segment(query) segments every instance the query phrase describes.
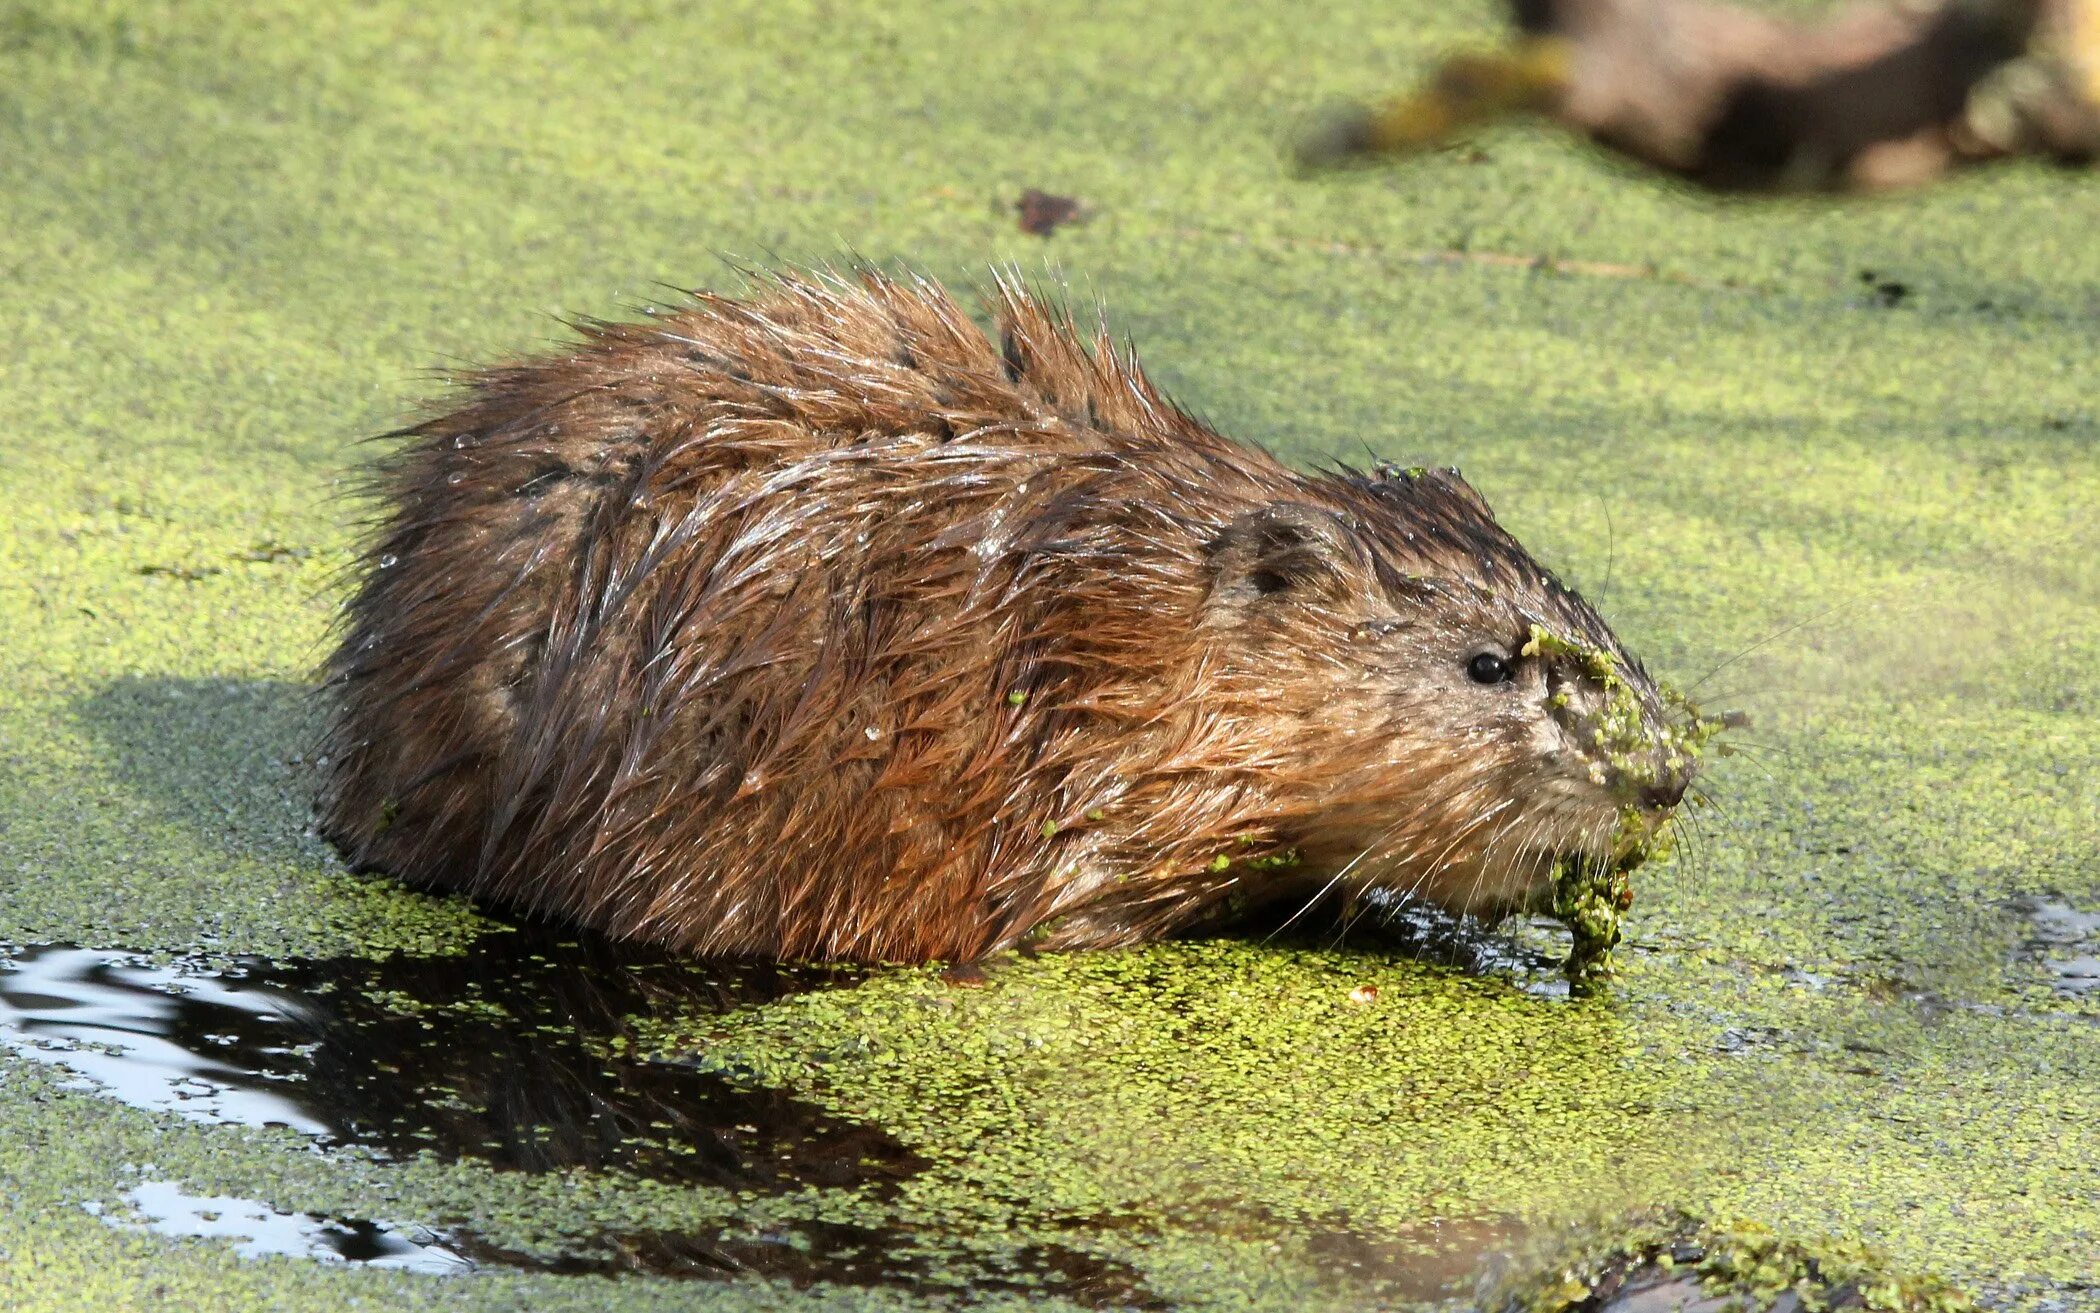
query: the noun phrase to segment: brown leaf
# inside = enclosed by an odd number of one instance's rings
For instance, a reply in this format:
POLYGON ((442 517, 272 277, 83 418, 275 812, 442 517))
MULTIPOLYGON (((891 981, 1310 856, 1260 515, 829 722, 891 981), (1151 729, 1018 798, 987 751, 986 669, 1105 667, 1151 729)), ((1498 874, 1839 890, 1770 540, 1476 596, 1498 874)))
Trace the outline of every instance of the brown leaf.
POLYGON ((1080 219, 1082 206, 1076 198, 1051 194, 1035 188, 1026 189, 1015 204, 1021 230, 1031 234, 1047 237, 1059 226, 1080 219))

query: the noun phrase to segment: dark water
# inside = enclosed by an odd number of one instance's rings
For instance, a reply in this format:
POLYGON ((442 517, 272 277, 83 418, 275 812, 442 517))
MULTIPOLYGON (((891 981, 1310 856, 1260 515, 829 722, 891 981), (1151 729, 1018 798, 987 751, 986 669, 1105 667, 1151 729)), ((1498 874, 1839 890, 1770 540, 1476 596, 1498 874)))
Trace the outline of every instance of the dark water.
POLYGON ((464 956, 240 963, 218 972, 180 963, 159 966, 127 953, 46 945, 14 951, 0 974, 0 1041, 24 1057, 61 1064, 124 1103, 214 1122, 287 1126, 326 1143, 362 1145, 393 1157, 428 1152, 514 1170, 613 1169, 666 1182, 744 1188, 879 1186, 921 1166, 910 1152, 879 1130, 833 1117, 788 1095, 750 1089, 680 1064, 620 1056, 638 1018, 712 1012, 851 981, 843 972, 711 965, 534 929, 486 935, 464 956))
POLYGON ((959 1261, 955 1253, 926 1253, 907 1232, 839 1223, 798 1223, 793 1229, 754 1234, 700 1236, 664 1231, 614 1231, 592 1237, 575 1253, 553 1258, 520 1254, 471 1239, 460 1248, 475 1261, 570 1276, 611 1277, 633 1272, 676 1277, 759 1276, 799 1286, 822 1282, 838 1285, 899 1287, 921 1293, 966 1293, 977 1297, 1008 1293, 1053 1296, 1098 1309, 1164 1310, 1171 1306, 1145 1288, 1142 1277, 1125 1265, 1069 1247, 1050 1244, 1029 1245, 959 1261))
MULTIPOLYGON (((77 1084, 134 1106, 220 1124, 288 1127, 328 1147, 354 1145, 393 1158, 425 1153, 521 1172, 613 1171, 667 1183, 763 1192, 849 1188, 879 1200, 926 1164, 890 1135, 776 1091, 748 1088, 687 1065, 625 1056, 640 1019, 717 1013, 811 989, 850 987, 859 977, 843 970, 714 964, 527 925, 482 937, 464 956, 274 962, 248 959, 217 969, 108 950, 36 945, 0 953, 0 1047, 76 1074, 77 1084)), ((144 1181, 106 1221, 175 1236, 220 1236, 246 1255, 288 1254, 447 1276, 490 1266, 577 1275, 762 1276, 789 1281, 949 1290, 963 1278, 971 1290, 1049 1293, 1099 1307, 1158 1307, 1137 1276, 1119 1264, 1063 1246, 1012 1247, 936 1264, 908 1231, 824 1223, 701 1234, 616 1230, 576 1237, 557 1253, 527 1253, 494 1246, 466 1223, 440 1226, 283 1212, 253 1200, 189 1194, 173 1182, 144 1181)))
POLYGON ((1364 895, 1361 914, 1345 923, 1352 941, 1370 943, 1397 955, 1452 966, 1472 975, 1500 978, 1534 996, 1566 999, 1570 990, 1561 966, 1568 953, 1569 937, 1565 927, 1545 917, 1514 917, 1493 927, 1472 916, 1457 916, 1428 902, 1374 889, 1364 895))
MULTIPOLYGON (((811 989, 850 988, 861 977, 847 970, 710 963, 525 924, 482 937, 463 956, 158 964, 138 954, 55 945, 0 950, 0 1047, 74 1073, 78 1084, 134 1106, 219 1124, 290 1127, 325 1148, 356 1146, 394 1159, 424 1153, 523 1172, 612 1171, 666 1183, 751 1191, 854 1190, 878 1202, 927 1164, 890 1135, 776 1091, 749 1087, 683 1063, 637 1058, 639 1021, 712 1015, 811 989)), ((621 1229, 571 1237, 557 1252, 528 1253, 495 1246, 464 1219, 381 1220, 282 1212, 256 1200, 189 1194, 177 1183, 146 1179, 130 1190, 109 1224, 228 1240, 244 1255, 288 1255, 451 1276, 490 1266, 579 1276, 762 1277, 793 1282, 1052 1295, 1101 1308, 1165 1308, 1128 1266, 1061 1245, 988 1245, 894 1228, 802 1222, 776 1230, 735 1226, 700 1234, 621 1229)), ((1430 1224, 1416 1233, 1368 1236, 1342 1224, 1316 1230, 1305 1256, 1339 1284, 1406 1299, 1432 1299, 1464 1285, 1484 1255, 1508 1245, 1515 1233, 1500 1224, 1430 1224)), ((1390 945, 1550 992, 1560 983, 1556 953, 1414 909, 1378 908, 1378 936, 1390 945)), ((1189 1224, 1193 1230, 1274 1234, 1257 1214, 1227 1207, 1189 1224)), ((1117 1232, 1109 1219, 1074 1219, 1074 1234, 1117 1232)))
POLYGON ((195 1195, 170 1182, 154 1181, 124 1192, 126 1215, 102 1215, 113 1226, 171 1236, 228 1240, 241 1258, 281 1256, 403 1270, 431 1276, 464 1276, 488 1266, 574 1277, 614 1277, 632 1273, 677 1278, 761 1277, 800 1286, 822 1282, 836 1285, 901 1287, 928 1293, 966 1287, 972 1294, 1011 1293, 1051 1294, 1097 1309, 1165 1309, 1133 1272, 1116 1263, 1050 1244, 1022 1247, 956 1271, 913 1251, 909 1234, 837 1223, 800 1223, 792 1228, 727 1235, 697 1235, 658 1230, 608 1231, 584 1237, 558 1254, 531 1253, 503 1248, 463 1227, 440 1232, 420 1225, 329 1217, 278 1210, 247 1198, 195 1195))

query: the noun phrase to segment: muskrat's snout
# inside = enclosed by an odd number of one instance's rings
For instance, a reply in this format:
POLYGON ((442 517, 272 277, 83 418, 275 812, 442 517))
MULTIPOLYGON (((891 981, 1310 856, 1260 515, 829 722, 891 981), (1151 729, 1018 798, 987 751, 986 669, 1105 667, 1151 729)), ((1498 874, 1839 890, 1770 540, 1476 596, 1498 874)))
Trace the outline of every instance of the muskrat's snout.
MULTIPOLYGON (((1613 795, 1641 812, 1659 815, 1670 813, 1681 803, 1697 775, 1696 758, 1666 743, 1647 752, 1633 767, 1615 766, 1608 774, 1613 795)), ((1663 729, 1658 736, 1667 739, 1674 737, 1673 730, 1663 729)))
POLYGON ((1321 799, 1316 826, 1294 828, 1290 840, 1309 870, 1341 873, 1329 878, 1401 890, 1455 912, 1492 918, 1520 909, 1553 910, 1585 872, 1614 879, 1668 848, 1672 821, 1695 781, 1700 743, 1713 729, 1689 703, 1659 687, 1595 611, 1486 521, 1484 507, 1454 476, 1412 468, 1368 484, 1374 496, 1415 513, 1394 521, 1367 512, 1325 536, 1349 545, 1336 559, 1383 564, 1369 581, 1319 594, 1320 605, 1343 615, 1300 617, 1301 629, 1331 623, 1340 638, 1301 663, 1328 690, 1341 653, 1350 675, 1309 720, 1327 732, 1303 750, 1308 761, 1328 752, 1340 760, 1342 786, 1321 799), (1484 519, 1435 523, 1443 542, 1421 530, 1430 492, 1460 497, 1484 519))
POLYGON ((1509 859, 1509 871, 1481 882, 1504 890, 1504 904, 1554 912, 1574 888, 1602 886, 1670 848, 1672 823, 1698 775, 1701 746, 1720 727, 1683 699, 1659 686, 1619 645, 1603 622, 1571 595, 1555 599, 1563 605, 1558 626, 1535 624, 1517 656, 1537 666, 1532 686, 1538 699, 1527 801, 1518 807, 1533 841, 1509 859))
POLYGON ((1697 774, 1700 746, 1718 727, 1681 698, 1660 688, 1638 664, 1613 645, 1599 625, 1601 641, 1585 642, 1558 638, 1538 627, 1526 649, 1548 663, 1546 707, 1559 730, 1561 744, 1574 750, 1555 753, 1555 759, 1579 761, 1590 783, 1599 787, 1608 806, 1645 814, 1658 824, 1682 802, 1697 774))
POLYGON ((1635 795, 1638 805, 1647 812, 1665 813, 1671 811, 1683 800, 1695 773, 1688 762, 1677 769, 1665 771, 1652 782, 1639 786, 1635 795))

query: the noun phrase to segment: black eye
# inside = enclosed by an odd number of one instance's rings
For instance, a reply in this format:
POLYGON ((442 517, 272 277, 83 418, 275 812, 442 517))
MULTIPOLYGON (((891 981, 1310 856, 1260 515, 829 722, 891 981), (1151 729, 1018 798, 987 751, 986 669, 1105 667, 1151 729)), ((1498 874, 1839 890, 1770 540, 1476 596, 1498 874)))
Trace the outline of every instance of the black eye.
POLYGON ((1482 685, 1493 685, 1506 682, 1513 677, 1509 663, 1501 656, 1492 652, 1483 652, 1474 656, 1467 662, 1466 669, 1469 678, 1482 685))

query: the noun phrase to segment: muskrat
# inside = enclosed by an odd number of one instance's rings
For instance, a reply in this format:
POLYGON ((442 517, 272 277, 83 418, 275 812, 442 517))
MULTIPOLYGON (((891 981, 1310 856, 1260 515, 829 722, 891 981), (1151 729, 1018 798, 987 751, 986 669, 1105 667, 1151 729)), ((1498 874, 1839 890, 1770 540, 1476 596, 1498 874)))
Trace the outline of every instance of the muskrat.
POLYGON ((1064 312, 1001 279, 992 337, 931 282, 869 273, 776 275, 748 300, 706 294, 637 322, 583 321, 575 349, 467 374, 454 403, 409 428, 374 477, 382 509, 326 680, 334 704, 320 808, 324 829, 353 863, 707 955, 900 961, 969 960, 1024 941, 1059 949, 1126 944, 1269 904, 1386 887, 1479 914, 1550 905, 1572 871, 1622 869, 1677 808, 1695 766, 1688 724, 1590 606, 1529 556, 1455 470, 1383 467, 1298 474, 1264 451, 1227 440, 1169 402, 1104 330, 1089 346, 1064 312))

